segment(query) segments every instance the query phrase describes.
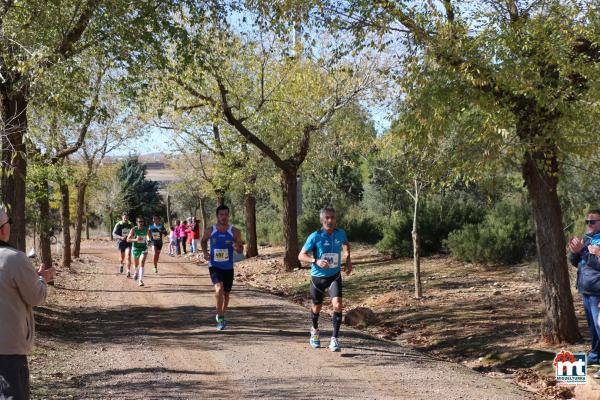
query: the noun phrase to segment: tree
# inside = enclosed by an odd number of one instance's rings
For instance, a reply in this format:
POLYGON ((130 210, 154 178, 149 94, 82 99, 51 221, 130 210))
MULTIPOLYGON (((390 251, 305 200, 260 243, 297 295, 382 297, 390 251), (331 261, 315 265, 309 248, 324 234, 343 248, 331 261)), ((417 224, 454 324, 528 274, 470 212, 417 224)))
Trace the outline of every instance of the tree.
POLYGON ((150 218, 153 214, 164 215, 165 207, 158 192, 158 182, 152 181, 146 179, 146 166, 139 162, 138 157, 128 157, 122 164, 117 172, 117 177, 124 192, 124 198, 126 206, 126 211, 130 214, 130 218, 134 219, 138 217, 150 218))
POLYGON ((122 212, 127 211, 127 205, 124 197, 125 193, 121 182, 115 178, 121 165, 113 164, 101 164, 97 173, 97 179, 93 181, 90 187, 90 207, 95 213, 105 217, 107 229, 107 233, 113 240, 112 232, 115 221, 115 216, 122 212))
POLYGON ((443 126, 446 118, 474 107, 480 108, 480 118, 462 131, 475 140, 486 139, 494 141, 504 133, 513 146, 512 156, 520 157, 524 182, 528 190, 535 222, 538 259, 541 266, 541 291, 545 309, 545 317, 541 331, 542 337, 550 343, 575 342, 580 337, 575 317, 564 250, 565 246, 560 205, 557 192, 562 160, 566 154, 586 152, 580 135, 592 127, 598 114, 596 86, 590 83, 598 78, 597 64, 600 59, 597 31, 599 12, 591 1, 577 2, 494 1, 469 4, 450 1, 427 2, 411 7, 405 2, 371 2, 357 0, 344 3, 325 2, 326 13, 338 28, 353 30, 360 43, 364 44, 365 32, 379 34, 408 50, 398 60, 398 67, 406 74, 400 81, 410 100, 411 92, 429 93, 412 104, 421 111, 420 122, 433 127, 443 126))
MULTIPOLYGON (((7 0, 0 3, 0 78, 0 124, 2 151, 1 179, 2 201, 9 210, 15 223, 9 241, 19 249, 25 250, 25 183, 27 172, 27 154, 25 144, 29 126, 29 104, 38 81, 57 67, 74 66, 73 57, 89 51, 99 51, 128 73, 129 83, 135 80, 131 78, 145 64, 150 54, 164 54, 162 47, 165 32, 169 31, 173 9, 180 10, 191 5, 198 9, 206 9, 203 2, 191 1, 169 2, 154 0, 149 1, 97 0, 59 0, 50 2, 37 0, 27 0, 21 1, 7 0)), ((133 94, 137 91, 133 88, 129 91, 133 94)))
MULTIPOLYGON (((64 174, 60 171, 65 159, 77 151, 85 141, 89 128, 100 112, 98 102, 102 80, 106 72, 106 67, 82 63, 81 68, 69 75, 69 79, 56 68, 51 78, 43 80, 36 85, 34 98, 29 102, 30 112, 30 119, 34 121, 34 126, 30 129, 26 139, 28 153, 32 155, 33 162, 48 167, 55 173, 51 176, 59 182, 63 198, 66 202, 63 206, 61 216, 65 218, 69 217, 68 185, 64 184, 64 174), (59 93, 53 93, 47 82, 51 80, 61 82, 59 93), (47 100, 42 102, 38 99, 43 97, 47 100)), ((40 227, 39 231, 40 255, 43 266, 50 267, 52 263, 50 236, 52 235, 50 223, 49 188, 48 174, 37 174, 39 192, 36 196, 39 209, 39 217, 40 227)), ((63 266, 70 267, 70 231, 63 229, 63 246, 67 245, 67 250, 63 250, 63 266)), ((62 219, 63 228, 70 225, 70 221, 62 219)))
POLYGON ((373 64, 361 59, 336 61, 322 41, 319 45, 319 51, 313 51, 297 42, 293 54, 289 54, 288 40, 279 38, 259 25, 241 27, 244 33, 238 36, 219 24, 215 26, 185 26, 183 38, 174 43, 174 60, 168 68, 160 72, 163 81, 177 84, 178 90, 171 89, 171 95, 182 112, 204 112, 207 117, 227 123, 249 143, 253 145, 279 169, 280 173, 285 250, 284 265, 287 270, 299 267, 297 227, 297 179, 299 171, 309 151, 311 138, 322 130, 338 110, 355 99, 373 84, 373 64), (197 42, 210 44, 210 48, 198 48, 197 42))

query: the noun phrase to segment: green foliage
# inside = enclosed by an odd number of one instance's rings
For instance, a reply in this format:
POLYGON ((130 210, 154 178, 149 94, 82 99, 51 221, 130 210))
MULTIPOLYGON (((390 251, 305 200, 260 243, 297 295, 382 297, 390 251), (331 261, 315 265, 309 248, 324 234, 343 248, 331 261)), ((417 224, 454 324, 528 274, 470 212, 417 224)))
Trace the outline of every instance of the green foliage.
POLYGON ((349 241, 370 244, 378 243, 383 237, 383 219, 378 220, 373 217, 366 215, 358 209, 353 209, 353 211, 343 216, 341 223, 339 224, 346 232, 349 241))
MULTIPOLYGON (((450 233, 470 223, 479 223, 483 218, 482 206, 473 198, 462 192, 459 192, 444 196, 434 196, 422 205, 418 220, 418 227, 420 242, 421 255, 426 256, 444 251, 444 241, 450 233)), ((411 211, 402 211, 394 213, 389 223, 384 224, 382 240, 377 244, 378 250, 396 257, 404 256, 405 257, 412 256, 412 238, 413 216, 411 211)))
POLYGON ((117 173, 117 178, 121 183, 125 201, 126 209, 125 211, 129 213, 132 220, 138 216, 142 216, 145 218, 151 218, 154 213, 158 213, 160 215, 164 215, 165 211, 165 207, 158 192, 158 182, 150 181, 146 179, 146 167, 140 163, 137 157, 131 157, 124 161, 117 173))
POLYGON ((461 229, 451 233, 448 237, 446 244, 454 256, 462 260, 473 262, 481 262, 511 264, 517 263, 534 254, 535 248, 535 240, 531 212, 529 207, 509 199, 501 201, 487 214, 482 222, 478 224, 467 224, 461 229))

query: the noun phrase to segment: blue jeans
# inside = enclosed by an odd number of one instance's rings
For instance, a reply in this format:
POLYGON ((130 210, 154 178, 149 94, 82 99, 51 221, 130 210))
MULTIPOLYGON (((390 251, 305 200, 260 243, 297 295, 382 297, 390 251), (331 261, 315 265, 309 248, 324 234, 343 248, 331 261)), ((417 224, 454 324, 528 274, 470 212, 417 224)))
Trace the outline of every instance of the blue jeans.
POLYGON ((600 303, 600 296, 582 294, 583 304, 591 338, 591 350, 588 354, 587 358, 588 364, 600 364, 600 327, 598 326, 600 311, 599 305, 600 303))

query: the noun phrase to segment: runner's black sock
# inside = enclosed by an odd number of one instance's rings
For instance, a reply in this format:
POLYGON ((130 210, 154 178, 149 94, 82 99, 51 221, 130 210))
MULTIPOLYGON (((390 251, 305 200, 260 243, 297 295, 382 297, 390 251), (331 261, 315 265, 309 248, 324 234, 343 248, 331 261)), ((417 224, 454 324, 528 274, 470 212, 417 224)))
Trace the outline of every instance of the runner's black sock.
POLYGON ((318 329, 318 325, 319 313, 315 314, 311 311, 311 313, 312 325, 314 329, 318 329))
POLYGON ((332 336, 337 338, 339 333, 339 331, 342 321, 342 313, 334 312, 332 317, 332 321, 333 329, 332 336))

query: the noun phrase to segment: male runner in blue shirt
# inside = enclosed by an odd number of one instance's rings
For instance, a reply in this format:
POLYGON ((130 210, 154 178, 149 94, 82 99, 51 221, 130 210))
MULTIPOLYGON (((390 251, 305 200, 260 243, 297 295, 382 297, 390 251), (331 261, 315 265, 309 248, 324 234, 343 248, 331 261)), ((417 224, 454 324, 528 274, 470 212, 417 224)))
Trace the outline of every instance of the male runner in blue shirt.
POLYGON ((229 224, 229 208, 225 205, 221 205, 216 209, 217 220, 217 224, 205 230, 204 234, 201 240, 201 246, 205 260, 208 261, 211 280, 215 288, 216 309, 217 313, 216 318, 218 331, 225 329, 225 313, 227 309, 234 278, 234 250, 239 253, 243 253, 243 243, 240 231, 229 224), (208 242, 210 239, 210 253, 208 249, 208 242))
POLYGON ((352 270, 350 254, 350 245, 344 230, 336 228, 336 219, 334 207, 323 207, 320 212, 320 220, 323 227, 310 235, 299 254, 298 259, 303 262, 311 263, 311 283, 310 288, 313 305, 311 309, 311 316, 312 322, 310 344, 314 349, 320 347, 320 332, 318 328, 318 321, 324 297, 325 291, 329 291, 334 311, 332 318, 333 331, 329 347, 330 351, 340 351, 338 336, 342 320, 343 307, 342 302, 342 284, 341 269, 342 247, 346 254, 346 264, 345 271, 348 276, 352 270))

